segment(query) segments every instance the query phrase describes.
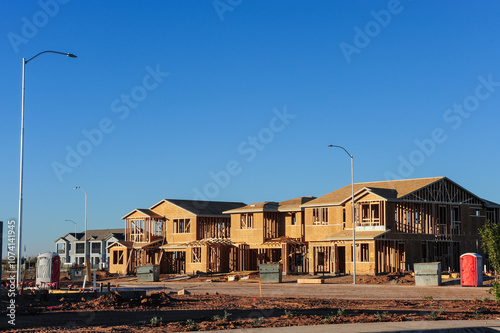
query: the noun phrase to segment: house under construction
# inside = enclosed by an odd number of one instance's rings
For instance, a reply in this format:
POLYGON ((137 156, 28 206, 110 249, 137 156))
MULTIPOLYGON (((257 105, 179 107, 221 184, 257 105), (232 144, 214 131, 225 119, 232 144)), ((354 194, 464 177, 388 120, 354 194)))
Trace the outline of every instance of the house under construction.
POLYGON ((125 224, 125 240, 110 245, 110 272, 126 273, 135 271, 135 267, 141 265, 159 265, 161 273, 223 272, 257 270, 260 263, 281 262, 284 274, 352 274, 355 259, 357 273, 368 274, 387 272, 398 272, 413 268, 413 263, 440 261, 444 270, 458 271, 460 254, 468 252, 482 253, 478 231, 486 219, 499 223, 500 205, 479 197, 445 177, 428 178, 361 183, 354 184, 354 229, 352 211, 352 191, 349 185, 320 197, 302 197, 281 202, 265 202, 248 205, 238 202, 200 201, 165 199, 148 209, 136 209, 123 217, 125 224))
POLYGON ((125 240, 110 245, 111 263, 110 272, 125 273, 134 272, 136 266, 149 265, 159 265, 161 273, 170 273, 174 274, 202 272, 229 272, 230 226, 230 216, 221 212, 243 206, 246 204, 235 202, 200 201, 188 200, 164 199, 148 209, 136 209, 122 218, 125 222, 125 240))

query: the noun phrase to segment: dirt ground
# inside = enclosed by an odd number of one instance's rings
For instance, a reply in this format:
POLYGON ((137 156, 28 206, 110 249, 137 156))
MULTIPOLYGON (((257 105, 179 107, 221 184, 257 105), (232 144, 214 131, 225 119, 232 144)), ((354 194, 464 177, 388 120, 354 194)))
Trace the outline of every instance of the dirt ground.
MULTIPOLYGON (((457 286, 430 287, 406 299, 390 299, 392 290, 399 289, 408 294, 421 287, 414 286, 414 278, 410 275, 391 274, 379 276, 358 276, 356 287, 352 285, 352 276, 325 278, 325 284, 297 285, 297 276, 283 276, 283 284, 261 285, 264 296, 260 298, 258 276, 252 275, 246 280, 227 282, 227 276, 202 276, 179 282, 170 276, 161 276, 161 284, 168 291, 152 291, 150 295, 129 300, 123 299, 119 291, 105 294, 93 300, 70 301, 63 296, 50 301, 17 303, 15 328, 6 323, 6 305, 2 303, 0 328, 12 332, 21 330, 25 332, 65 332, 69 330, 76 332, 138 332, 146 330, 153 332, 174 332, 263 327, 378 322, 428 320, 487 320, 500 318, 500 307, 487 292, 487 288, 461 288, 457 286), (348 299, 334 296, 337 289, 352 289, 360 293, 376 288, 390 297, 388 299, 348 299), (308 290, 325 291, 321 297, 308 295, 308 290), (174 291, 182 288, 193 291, 189 294, 179 295, 174 291), (434 297, 437 291, 443 292, 450 297, 434 297), (270 296, 272 291, 283 290, 280 295, 270 296), (291 288, 296 288, 291 292, 285 292, 291 288)), ((124 285, 138 281, 134 278, 118 278, 101 273, 100 281, 114 285, 124 285)), ((63 288, 74 282, 63 280, 63 288)))

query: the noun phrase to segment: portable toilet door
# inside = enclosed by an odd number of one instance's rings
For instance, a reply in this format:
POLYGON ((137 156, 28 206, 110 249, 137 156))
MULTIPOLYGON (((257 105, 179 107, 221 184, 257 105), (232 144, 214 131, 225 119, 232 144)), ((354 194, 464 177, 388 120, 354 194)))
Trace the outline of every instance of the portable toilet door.
POLYGON ((482 286, 483 282, 482 275, 482 258, 479 254, 473 253, 466 253, 460 256, 461 275, 460 273, 462 287, 463 286, 471 286, 475 287, 482 286))
POLYGON ((52 262, 52 252, 45 252, 40 254, 39 254, 37 258, 36 273, 36 285, 41 285, 42 283, 46 284, 51 282, 52 262))
POLYGON ((60 256, 56 253, 54 251, 52 258, 52 268, 51 281, 52 283, 56 283, 56 288, 59 289, 60 275, 60 256))

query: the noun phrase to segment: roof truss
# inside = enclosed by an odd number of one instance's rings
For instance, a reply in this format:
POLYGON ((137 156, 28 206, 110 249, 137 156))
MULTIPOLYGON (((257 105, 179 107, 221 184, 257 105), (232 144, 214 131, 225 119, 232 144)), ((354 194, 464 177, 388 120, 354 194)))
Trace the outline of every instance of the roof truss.
POLYGON ((412 201, 446 203, 477 205, 483 205, 483 200, 448 179, 442 179, 400 198, 405 201, 412 201))

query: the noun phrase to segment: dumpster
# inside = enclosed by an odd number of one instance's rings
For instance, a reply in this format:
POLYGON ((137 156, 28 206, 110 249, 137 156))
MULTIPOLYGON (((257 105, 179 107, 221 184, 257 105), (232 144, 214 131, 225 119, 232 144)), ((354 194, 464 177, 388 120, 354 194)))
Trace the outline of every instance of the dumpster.
POLYGON ((469 286, 478 287, 483 285, 482 266, 482 258, 479 254, 473 253, 466 253, 460 256, 460 262, 461 272, 460 277, 462 286, 469 286))
POLYGON ((415 279, 415 286, 441 286, 441 262, 432 262, 430 263, 414 263, 415 279))
POLYGON ((39 254, 37 258, 36 271, 36 284, 39 285, 43 284, 56 283, 56 287, 59 288, 60 276, 60 258, 58 254, 54 252, 49 251, 39 254))
POLYGON ((279 263, 267 263, 259 265, 260 281, 262 283, 281 283, 282 281, 282 265, 279 263))
POLYGON ((159 266, 157 265, 146 265, 144 266, 138 266, 137 269, 137 278, 139 282, 158 282, 159 280, 159 266))

